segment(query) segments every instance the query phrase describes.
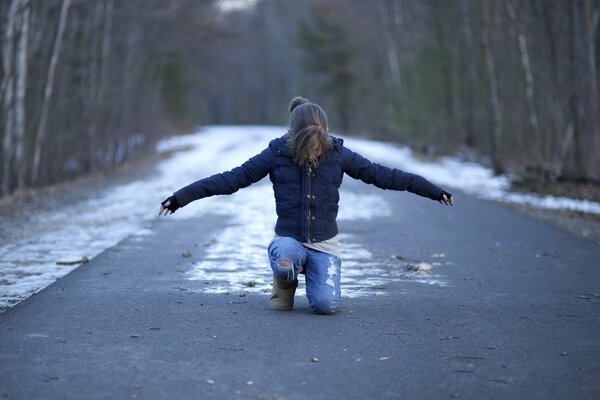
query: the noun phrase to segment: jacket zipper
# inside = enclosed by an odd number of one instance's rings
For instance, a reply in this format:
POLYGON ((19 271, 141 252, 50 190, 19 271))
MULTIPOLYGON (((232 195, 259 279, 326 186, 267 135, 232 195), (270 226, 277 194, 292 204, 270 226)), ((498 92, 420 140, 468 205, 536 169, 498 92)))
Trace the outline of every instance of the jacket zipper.
POLYGON ((312 169, 309 165, 307 173, 308 177, 307 206, 307 239, 309 243, 312 243, 311 230, 311 217, 312 219, 311 212, 311 181, 312 169))

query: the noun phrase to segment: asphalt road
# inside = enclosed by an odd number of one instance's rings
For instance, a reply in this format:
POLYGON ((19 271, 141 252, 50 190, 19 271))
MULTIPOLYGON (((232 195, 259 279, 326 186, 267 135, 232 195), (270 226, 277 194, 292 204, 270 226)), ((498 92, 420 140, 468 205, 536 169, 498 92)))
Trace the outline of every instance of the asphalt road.
MULTIPOLYGON (((341 231, 350 232, 379 260, 388 260, 391 254, 432 263, 431 254, 444 253, 444 263, 433 269, 447 285, 422 284, 411 280, 391 280, 378 296, 343 298, 339 313, 331 316, 311 315, 305 298, 298 299, 295 312, 271 312, 265 294, 208 294, 202 290, 202 281, 187 281, 185 274, 192 262, 201 260, 206 248, 192 246, 229 223, 219 216, 178 221, 154 221, 150 227, 155 234, 128 238, 37 294, 0 315, 0 399, 226 399, 245 398, 268 399, 454 399, 599 399, 600 391, 600 247, 540 221, 536 221, 500 205, 456 194, 456 207, 449 208, 409 194, 381 192, 393 206, 394 216, 341 224, 341 231), (193 257, 182 259, 181 250, 194 247, 193 257)), ((268 268, 266 263, 248 268, 268 268)), ((376 190, 363 186, 356 190, 376 190)))

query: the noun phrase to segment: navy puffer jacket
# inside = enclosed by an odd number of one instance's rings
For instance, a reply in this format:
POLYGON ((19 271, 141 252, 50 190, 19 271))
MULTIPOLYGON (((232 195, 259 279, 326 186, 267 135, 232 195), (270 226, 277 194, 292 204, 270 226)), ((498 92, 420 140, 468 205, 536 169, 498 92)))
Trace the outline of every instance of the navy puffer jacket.
POLYGON ((234 169, 199 180, 181 189, 174 194, 181 208, 194 200, 216 195, 231 194, 260 180, 268 174, 273 185, 278 219, 275 228, 276 235, 292 237, 300 242, 319 242, 334 237, 338 232, 336 220, 338 211, 339 191, 344 173, 350 176, 383 189, 404 190, 435 200, 439 199, 443 190, 420 176, 380 165, 369 160, 343 146, 343 139, 333 137, 334 146, 327 152, 326 157, 321 157, 316 168, 299 166, 292 160, 290 150, 286 144, 287 134, 271 141, 265 150, 234 169))

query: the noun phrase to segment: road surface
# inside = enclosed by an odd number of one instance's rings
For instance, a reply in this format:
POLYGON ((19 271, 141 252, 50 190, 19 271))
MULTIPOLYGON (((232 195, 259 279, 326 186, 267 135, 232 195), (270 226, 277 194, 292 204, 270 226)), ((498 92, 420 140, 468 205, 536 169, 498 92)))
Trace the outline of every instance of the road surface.
MULTIPOLYGON (((345 188, 352 193, 381 195, 391 208, 391 215, 364 220, 341 221, 340 230, 370 253, 374 264, 380 263, 386 271, 385 284, 374 285, 366 295, 342 294, 342 306, 334 316, 310 314, 305 297, 298 297, 294 312, 271 312, 264 290, 218 293, 208 290, 215 282, 190 279, 189 270, 211 252, 212 238, 239 223, 221 214, 152 221, 145 235, 132 235, 33 296, 0 315, 0 399, 203 399, 332 399, 459 398, 600 399, 600 246, 511 210, 504 206, 457 193, 452 208, 406 193, 383 191, 350 182, 345 188), (431 276, 405 271, 420 262, 431 267, 431 276)), ((266 263, 250 263, 243 267, 269 272, 266 263)))

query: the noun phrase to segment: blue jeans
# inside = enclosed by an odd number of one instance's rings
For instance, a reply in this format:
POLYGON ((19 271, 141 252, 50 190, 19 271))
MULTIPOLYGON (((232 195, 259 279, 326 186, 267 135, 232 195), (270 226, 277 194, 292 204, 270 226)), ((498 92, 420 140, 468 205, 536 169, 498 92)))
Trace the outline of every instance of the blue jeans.
POLYGON ((340 276, 341 260, 336 256, 304 247, 301 243, 291 237, 277 237, 270 243, 268 250, 271 267, 275 276, 285 280, 293 280, 301 273, 305 275, 306 289, 310 309, 319 314, 333 314, 337 309, 340 302, 340 276))

